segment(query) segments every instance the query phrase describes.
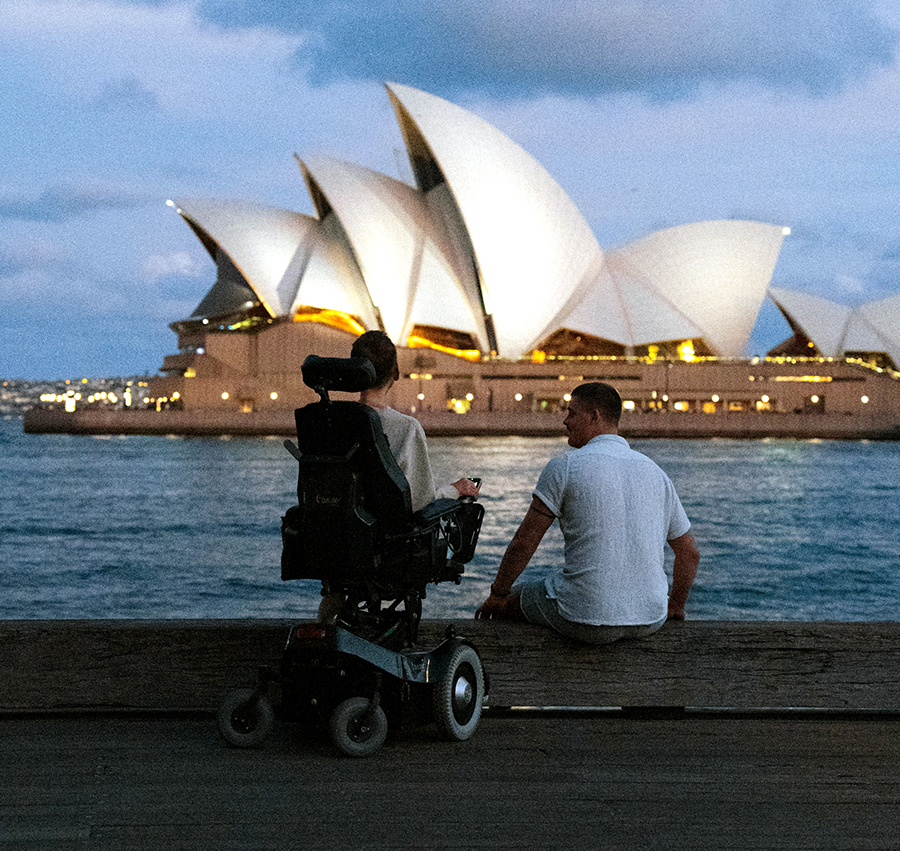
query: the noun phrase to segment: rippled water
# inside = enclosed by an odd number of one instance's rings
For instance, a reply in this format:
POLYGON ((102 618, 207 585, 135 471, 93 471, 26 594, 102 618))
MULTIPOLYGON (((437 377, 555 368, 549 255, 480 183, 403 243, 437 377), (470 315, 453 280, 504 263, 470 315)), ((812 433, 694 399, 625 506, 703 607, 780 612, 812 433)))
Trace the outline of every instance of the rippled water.
MULTIPOLYGON (((24 435, 19 420, 0 421, 0 583, 0 618, 72 618, 308 617, 316 608, 319 590, 313 581, 280 582, 280 515, 295 501, 296 465, 278 439, 42 436, 24 435)), ((702 557, 700 573, 688 606, 688 617, 708 619, 900 620, 900 444, 826 441, 646 440, 631 443, 658 462, 673 479, 692 522, 702 557)), ((436 474, 450 481, 465 475, 481 475, 486 515, 478 551, 460 585, 431 586, 424 610, 425 617, 468 617, 483 598, 504 549, 524 513, 540 469, 551 456, 565 450, 564 438, 432 438, 429 442, 436 474)), ((561 536, 553 526, 529 570, 561 559, 561 536)))

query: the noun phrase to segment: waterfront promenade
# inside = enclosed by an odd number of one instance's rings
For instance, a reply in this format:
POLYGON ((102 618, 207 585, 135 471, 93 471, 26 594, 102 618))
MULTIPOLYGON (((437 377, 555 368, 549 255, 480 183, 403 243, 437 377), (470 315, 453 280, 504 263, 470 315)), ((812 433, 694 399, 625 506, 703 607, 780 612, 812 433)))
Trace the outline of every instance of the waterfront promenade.
MULTIPOLYGON (((391 732, 384 747, 367 760, 341 758, 323 733, 280 723, 259 750, 233 750, 219 738, 212 712, 225 690, 252 682, 258 665, 278 662, 288 621, 139 621, 0 621, 0 851, 71 851, 279 849, 716 849, 816 849, 897 849, 900 832, 900 624, 685 622, 669 624, 647 641, 590 648, 529 625, 470 620, 457 626, 478 645, 492 681, 488 710, 469 742, 444 742, 433 725, 391 732), (580 710, 508 708, 521 706, 585 706, 580 710)), ((422 646, 434 646, 448 622, 424 621, 422 646)))
POLYGON ((694 851, 701 849, 841 849, 897 849, 900 829, 900 718, 880 715, 698 714, 667 720, 627 719, 619 713, 559 714, 487 714, 470 742, 445 743, 429 727, 390 735, 384 748, 366 761, 337 757, 328 742, 282 724, 261 750, 235 751, 220 740, 211 715, 170 713, 0 717, 0 850, 22 851, 157 849, 203 851, 286 849, 658 849, 694 851))

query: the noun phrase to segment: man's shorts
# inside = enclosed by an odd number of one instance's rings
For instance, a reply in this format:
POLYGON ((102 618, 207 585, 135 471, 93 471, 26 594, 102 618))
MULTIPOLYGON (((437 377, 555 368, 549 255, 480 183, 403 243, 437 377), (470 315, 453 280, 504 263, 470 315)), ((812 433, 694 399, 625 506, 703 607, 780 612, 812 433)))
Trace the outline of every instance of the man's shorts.
POLYGON ((622 639, 637 639, 646 637, 657 631, 666 621, 666 616, 654 624, 646 625, 622 626, 591 625, 569 621, 560 614, 557 600, 547 595, 544 578, 537 577, 518 581, 511 590, 520 595, 520 605, 527 620, 532 623, 549 627, 566 636, 585 643, 600 644, 610 643, 622 639))

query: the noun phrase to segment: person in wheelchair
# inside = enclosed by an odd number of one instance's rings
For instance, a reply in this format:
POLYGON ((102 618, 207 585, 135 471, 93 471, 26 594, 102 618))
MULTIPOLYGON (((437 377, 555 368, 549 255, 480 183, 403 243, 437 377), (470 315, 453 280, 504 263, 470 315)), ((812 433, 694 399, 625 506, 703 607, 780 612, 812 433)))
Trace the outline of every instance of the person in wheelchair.
MULTIPOLYGON (((399 377, 399 368, 395 344, 384 331, 372 330, 364 333, 355 340, 351 350, 351 357, 363 357, 373 364, 376 379, 372 386, 360 392, 359 401, 377 411, 387 441, 395 460, 409 483, 412 511, 416 512, 438 499, 464 497, 477 500, 479 485, 471 479, 465 478, 436 488, 430 463, 424 430, 418 420, 388 407, 387 400, 390 390, 399 377)), ((336 619, 344 604, 344 595, 340 593, 325 593, 320 602, 317 619, 321 623, 330 623, 336 619)))
POLYGON ((375 330, 366 332, 356 339, 351 349, 351 357, 364 357, 374 365, 376 376, 375 385, 360 393, 360 402, 377 410, 392 453, 410 485, 412 511, 417 511, 437 498, 478 497, 479 487, 470 478, 462 478, 455 482, 436 487, 431 469, 424 430, 418 420, 390 408, 387 403, 389 392, 399 375, 396 347, 385 333, 375 330))

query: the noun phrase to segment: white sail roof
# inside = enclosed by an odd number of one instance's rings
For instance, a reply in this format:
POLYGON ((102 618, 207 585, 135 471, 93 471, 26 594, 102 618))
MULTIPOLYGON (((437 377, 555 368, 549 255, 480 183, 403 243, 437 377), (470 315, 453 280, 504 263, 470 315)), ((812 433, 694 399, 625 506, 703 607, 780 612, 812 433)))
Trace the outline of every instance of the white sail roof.
POLYGON ((415 324, 442 326, 471 334, 483 350, 489 348, 480 306, 471 303, 466 291, 475 292, 474 271, 460 256, 440 217, 433 214, 425 194, 401 182, 371 170, 323 156, 315 156, 301 161, 301 168, 320 216, 333 212, 342 226, 372 301, 379 311, 386 333, 401 344, 407 340, 415 324))
MULTIPOLYGON (((238 201, 217 201, 205 199, 192 199, 175 203, 176 210, 194 229, 198 229, 228 257, 254 291, 260 301, 273 318, 287 313, 299 281, 287 273, 298 250, 313 237, 319 223, 313 218, 296 212, 238 201)), ((209 250, 209 242, 203 240, 209 250)))
POLYGON ((844 340, 853 310, 850 306, 839 304, 823 298, 782 288, 769 287, 769 295, 782 312, 788 315, 793 323, 802 330, 803 334, 814 342, 820 353, 826 357, 839 357, 844 348, 844 340))
POLYGON ((598 276, 603 254, 584 218, 566 194, 540 164, 505 135, 475 114, 439 98, 404 85, 389 84, 388 88, 421 188, 433 188, 422 183, 428 167, 421 161, 430 155, 445 180, 469 236, 484 295, 484 308, 492 318, 500 354, 515 359, 547 334, 547 319, 558 314, 573 292, 598 276))
POLYGON ((770 282, 785 234, 785 228, 758 222, 721 220, 679 226, 656 232, 613 252, 607 252, 607 263, 616 286, 630 304, 634 342, 644 343, 699 335, 716 355, 723 357, 742 357, 770 282))

